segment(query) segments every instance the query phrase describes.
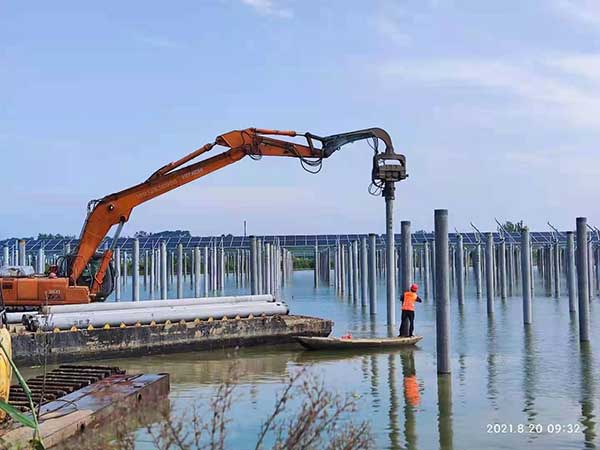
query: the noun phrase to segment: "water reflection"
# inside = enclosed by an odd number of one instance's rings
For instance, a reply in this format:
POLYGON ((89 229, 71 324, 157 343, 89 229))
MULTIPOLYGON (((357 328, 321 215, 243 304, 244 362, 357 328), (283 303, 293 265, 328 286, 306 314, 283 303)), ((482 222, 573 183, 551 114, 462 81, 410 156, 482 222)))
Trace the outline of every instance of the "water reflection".
POLYGON ((399 440, 398 417, 398 400, 396 386, 396 375, 395 354, 391 353, 388 356, 388 383, 390 400, 389 401, 389 410, 388 414, 389 422, 389 433, 388 433, 390 444, 390 449, 395 450, 400 449, 399 440))
POLYGON ((467 387, 466 382, 466 368, 467 370, 466 362, 466 358, 464 353, 460 353, 458 358, 459 366, 458 378, 459 382, 459 397, 464 405, 466 396, 465 389, 467 387))
POLYGON ((458 303, 458 322, 457 320, 458 327, 458 343, 460 347, 464 349, 467 341, 465 334, 465 308, 464 304, 458 303))
MULTIPOLYGON (((463 304, 454 308, 452 341, 457 364, 452 376, 438 377, 435 372, 435 305, 431 299, 420 306, 417 325, 426 337, 420 345, 421 351, 383 352, 304 352, 298 349, 271 347, 223 352, 159 355, 101 363, 120 366, 132 372, 171 372, 173 382, 171 400, 178 411, 186 408, 192 398, 209 398, 210 387, 218 384, 237 358, 242 366, 242 387, 232 412, 235 429, 230 448, 244 448, 245 439, 258 433, 263 418, 271 411, 272 399, 289 372, 303 366, 324 379, 332 390, 340 393, 359 392, 364 395, 358 402, 357 421, 366 420, 371 423, 377 449, 395 448, 420 449, 453 448, 454 437, 458 448, 530 448, 538 450, 549 448, 594 448, 599 442, 594 406, 595 385, 598 381, 598 359, 593 360, 589 347, 579 352, 577 313, 566 316, 568 303, 562 302, 562 316, 554 302, 539 298, 534 301, 536 324, 524 329, 521 320, 521 302, 516 299, 498 302, 498 311, 493 320, 486 323, 485 301, 475 298, 475 289, 472 285, 463 304), (520 423, 577 423, 582 431, 576 435, 483 435, 481 425, 494 421, 520 423)), ((333 290, 320 289, 316 300, 312 289, 312 273, 296 273, 296 284, 287 286, 286 291, 293 313, 327 317, 335 321, 335 335, 351 330, 356 336, 382 336, 386 334, 385 298, 383 285, 378 305, 379 315, 371 317, 365 309, 335 298, 333 290)), ((600 323, 600 308, 591 311, 592 325, 600 323)), ((389 330, 397 335, 397 326, 389 330)))
POLYGON ((365 384, 368 381, 369 375, 369 360, 367 356, 366 355, 361 357, 361 365, 362 379, 365 384))
POLYGON ((524 332, 523 367, 523 388, 524 404, 523 411, 526 415, 528 423, 535 423, 537 413, 535 409, 536 369, 536 360, 533 331, 531 326, 524 326, 524 332))
POLYGON ((583 428, 583 432, 585 441, 585 448, 596 448, 594 441, 596 436, 594 416, 593 412, 594 408, 593 402, 594 396, 594 388, 593 367, 592 350, 589 342, 582 342, 580 345, 581 369, 581 414, 582 416, 580 421, 583 428))
POLYGON ((371 377, 370 388, 371 395, 373 402, 373 411, 379 411, 380 404, 379 391, 379 381, 378 360, 377 356, 374 354, 370 356, 371 377))
POLYGON ((413 351, 405 351, 400 354, 402 365, 403 378, 404 404, 404 431, 406 442, 406 448, 410 450, 417 448, 417 439, 415 413, 416 408, 420 405, 420 388, 416 373, 414 355, 413 351))
POLYGON ((288 373, 288 362, 298 360, 302 354, 292 349, 277 353, 268 351, 264 349, 249 349, 236 351, 195 352, 169 355, 155 355, 150 358, 142 358, 101 361, 106 365, 117 365, 129 373, 146 373, 169 372, 171 377, 171 383, 179 385, 214 385, 215 380, 224 380, 234 375, 241 382, 249 382, 278 379, 283 379, 288 373))
POLYGON ((438 401, 438 422, 439 446, 441 450, 452 450, 453 448, 452 406, 452 383, 450 375, 437 375, 438 401))
POLYGON ((487 396, 491 403, 493 409, 498 411, 498 406, 496 401, 498 393, 496 383, 497 374, 496 361, 496 328, 494 318, 488 316, 487 321, 487 353, 488 351, 487 359, 487 396))

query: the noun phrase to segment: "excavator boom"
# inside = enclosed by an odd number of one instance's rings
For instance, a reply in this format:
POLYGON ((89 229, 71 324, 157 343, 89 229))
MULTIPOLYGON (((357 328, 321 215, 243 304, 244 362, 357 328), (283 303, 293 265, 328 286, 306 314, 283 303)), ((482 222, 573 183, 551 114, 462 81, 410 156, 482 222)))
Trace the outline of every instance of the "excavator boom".
MULTIPOLYGON (((105 290, 100 295, 119 234, 124 223, 128 221, 132 211, 135 207, 152 199, 238 161, 247 156, 255 158, 263 156, 276 156, 298 158, 305 167, 314 167, 345 145, 360 140, 373 139, 375 143, 380 139, 385 145, 385 151, 379 158, 399 160, 404 171, 404 156, 395 154, 389 134, 380 128, 373 128, 323 137, 309 133, 298 133, 294 131, 288 131, 248 128, 249 129, 231 131, 217 137, 214 142, 205 145, 183 157, 160 168, 142 183, 93 201, 88 204, 88 213, 81 232, 78 246, 72 255, 67 256, 65 274, 68 278, 68 287, 76 292, 76 296, 61 295, 54 293, 64 302, 83 302, 82 298, 87 295, 89 301, 101 300, 111 293, 105 290), (99 246, 114 225, 119 225, 114 237, 112 246, 103 253, 100 263, 95 270, 90 270, 91 274, 91 282, 83 282, 82 276, 95 256, 99 246), (200 156, 212 150, 217 145, 228 149, 214 156, 194 162, 200 156), (302 144, 281 138, 303 137, 306 142, 302 144)), ((52 280, 52 286, 63 286, 67 281, 64 277, 52 280)), ((38 297, 38 303, 43 301, 42 297, 49 297, 38 289, 31 297, 38 297)), ((374 153, 378 154, 376 145, 374 153)), ((89 272, 86 279, 90 278, 89 272)))

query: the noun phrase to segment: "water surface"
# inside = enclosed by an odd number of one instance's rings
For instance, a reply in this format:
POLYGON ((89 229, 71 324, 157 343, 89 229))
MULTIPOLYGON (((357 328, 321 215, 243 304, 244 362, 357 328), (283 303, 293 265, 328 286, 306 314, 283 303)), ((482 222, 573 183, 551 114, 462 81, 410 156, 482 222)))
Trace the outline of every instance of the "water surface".
MULTIPOLYGON (((519 449, 569 449, 594 448, 599 442, 596 431, 600 366, 598 354, 593 342, 600 322, 598 300, 593 298, 591 308, 592 346, 580 347, 577 333, 577 316, 568 312, 568 298, 535 297, 533 303, 534 324, 526 329, 522 323, 521 296, 496 301, 496 312, 492 318, 487 315, 485 298, 479 299, 469 289, 463 308, 452 298, 452 375, 437 377, 435 357, 435 308, 431 299, 417 306, 416 333, 425 337, 413 350, 360 353, 310 352, 292 345, 209 352, 195 352, 113 360, 107 361, 133 372, 170 372, 172 382, 170 398, 175 411, 185 411, 192 402, 209 400, 215 386, 225 378, 234 363, 240 374, 239 385, 231 415, 233 420, 229 440, 230 448, 248 449, 248 437, 256 436, 263 421, 272 410, 277 392, 282 388, 288 375, 304 366, 339 393, 356 395, 359 408, 354 419, 370 421, 378 449, 519 449)), ((283 293, 292 313, 323 317, 334 320, 334 336, 349 332, 356 336, 381 336, 387 334, 384 289, 379 287, 378 315, 371 319, 366 307, 336 295, 333 288, 312 286, 312 271, 294 272, 293 280, 283 293)), ((138 437, 139 449, 153 448, 141 431, 138 437)), ((244 292, 229 283, 225 293, 244 292)), ((125 287, 123 298, 129 295, 125 287)))

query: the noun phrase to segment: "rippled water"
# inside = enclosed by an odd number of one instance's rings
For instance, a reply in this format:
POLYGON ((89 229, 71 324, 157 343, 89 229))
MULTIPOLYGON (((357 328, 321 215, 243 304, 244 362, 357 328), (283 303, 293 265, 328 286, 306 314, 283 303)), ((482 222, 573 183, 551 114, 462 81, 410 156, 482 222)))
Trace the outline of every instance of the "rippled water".
MULTIPOLYGON (((425 337, 414 350, 363 353, 309 352, 294 346, 254 348, 211 352, 186 353, 114 360, 109 362, 133 372, 170 372, 172 384, 170 397, 175 410, 186 410, 192 402, 210 398, 213 388, 226 376, 235 360, 241 374, 238 393, 232 409, 233 423, 229 443, 232 449, 248 448, 248 436, 256 436, 262 422, 271 411, 275 396, 289 373, 299 367, 309 367, 314 375, 323 378, 331 389, 357 395, 359 408, 356 419, 370 421, 378 448, 385 449, 489 449, 518 448, 547 449, 594 448, 599 442, 596 430, 600 385, 600 357, 594 343, 600 321, 598 299, 593 299, 591 307, 591 346, 580 347, 577 333, 577 316, 569 314, 567 298, 536 297, 533 303, 534 324, 526 331, 522 323, 521 296, 496 301, 496 313, 488 319, 485 301, 468 292, 464 307, 460 308, 452 296, 452 375, 437 377, 435 358, 435 308, 431 299, 417 306, 416 333, 425 337)), ((366 308, 336 296, 332 287, 312 288, 312 272, 295 272, 292 284, 283 291, 292 313, 317 316, 335 320, 334 335, 350 331, 355 336, 380 336, 387 334, 384 289, 379 287, 378 315, 372 320, 366 308)), ((141 431, 138 440, 140 449, 152 448, 141 431)))

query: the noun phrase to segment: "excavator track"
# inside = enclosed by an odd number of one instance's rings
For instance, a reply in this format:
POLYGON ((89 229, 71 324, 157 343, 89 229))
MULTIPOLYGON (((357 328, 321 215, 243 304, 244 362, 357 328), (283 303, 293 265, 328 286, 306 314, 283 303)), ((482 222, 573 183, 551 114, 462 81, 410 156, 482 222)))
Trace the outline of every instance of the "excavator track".
MULTIPOLYGON (((44 375, 39 375, 28 380, 27 383, 32 393, 33 401, 35 405, 48 403, 91 384, 95 383, 110 376, 120 374, 125 374, 125 370, 115 367, 84 365, 73 365, 68 364, 60 366, 44 375)), ((23 411, 29 409, 29 402, 26 394, 20 385, 12 385, 10 389, 9 399, 9 403, 16 408, 23 411)))

